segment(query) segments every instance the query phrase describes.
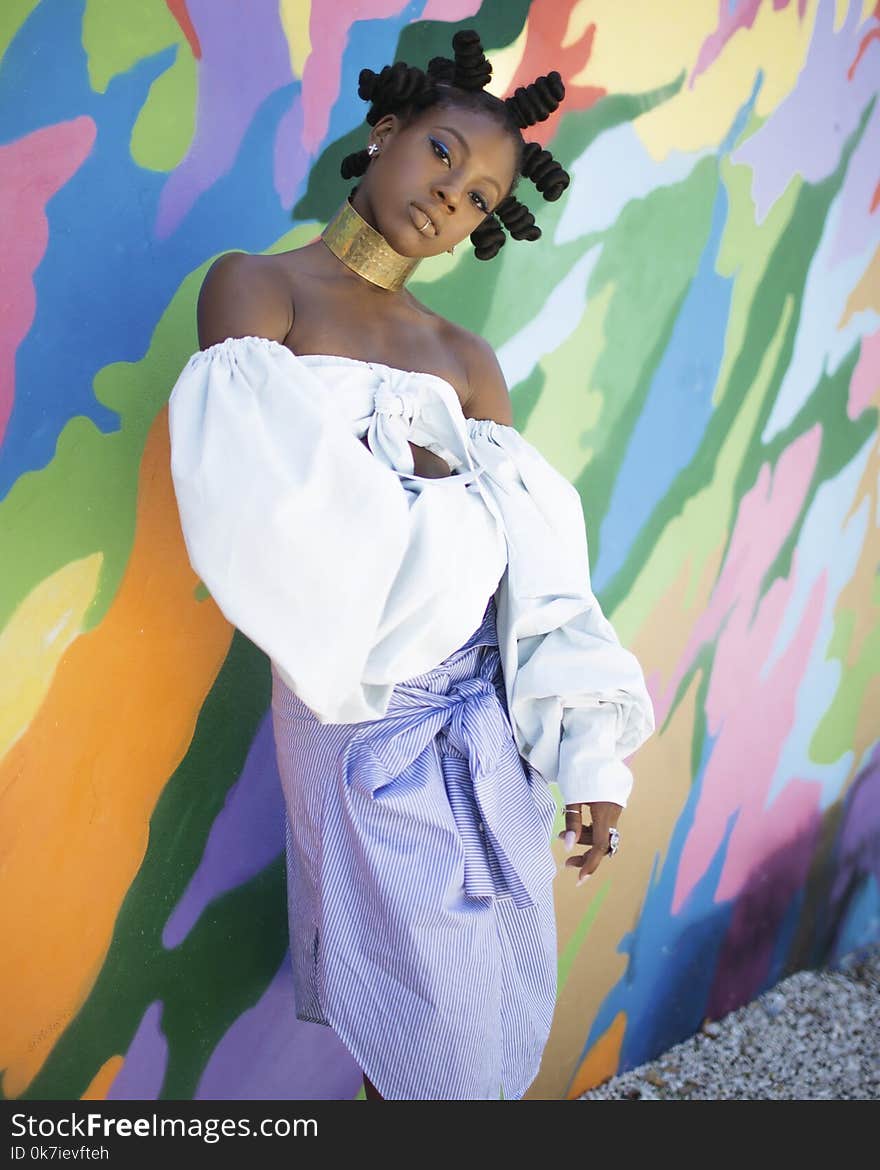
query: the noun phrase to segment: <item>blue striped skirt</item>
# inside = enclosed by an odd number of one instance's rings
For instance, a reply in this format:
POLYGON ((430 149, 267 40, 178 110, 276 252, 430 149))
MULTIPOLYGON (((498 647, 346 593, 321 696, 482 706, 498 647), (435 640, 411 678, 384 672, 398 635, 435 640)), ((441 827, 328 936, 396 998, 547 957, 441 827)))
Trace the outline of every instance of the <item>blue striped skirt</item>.
POLYGON ((384 718, 358 724, 322 724, 273 670, 272 710, 278 765, 287 808, 286 849, 289 931, 297 1018, 331 1026, 384 1098, 398 1099, 520 1099, 536 1076, 551 1026, 557 991, 557 946, 553 888, 556 866, 550 844, 557 803, 546 781, 519 755, 510 725, 497 638, 494 596, 478 628, 464 645, 431 670, 397 685, 384 718))

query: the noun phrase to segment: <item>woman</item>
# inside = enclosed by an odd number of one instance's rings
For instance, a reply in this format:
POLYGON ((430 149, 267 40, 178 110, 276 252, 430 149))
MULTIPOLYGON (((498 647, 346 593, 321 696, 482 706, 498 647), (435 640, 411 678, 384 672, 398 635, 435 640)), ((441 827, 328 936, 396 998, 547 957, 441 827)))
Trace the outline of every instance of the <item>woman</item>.
POLYGON ((528 175, 548 199, 558 198, 570 180, 548 152, 523 140, 521 128, 548 117, 565 93, 556 72, 502 101, 483 91, 492 71, 474 31, 453 37, 454 59, 434 58, 425 72, 402 63, 360 76, 360 95, 370 101, 368 146, 343 161, 341 174, 364 176, 319 238, 299 249, 267 257, 230 253, 213 263, 197 303, 200 346, 171 395, 172 467, 190 559, 225 613, 272 658, 274 730, 287 808, 288 899, 297 1017, 332 1026, 361 1064, 367 1098, 459 1097, 520 1097, 537 1073, 556 1001, 556 942, 552 884, 556 869, 549 842, 556 806, 548 784, 557 779, 566 802, 566 847, 588 846, 565 861, 584 881, 617 846, 616 824, 633 780, 622 759, 653 731, 653 713, 639 665, 620 644, 591 592, 580 500, 514 429, 509 392, 494 352, 482 338, 426 308, 404 286, 420 262, 471 239, 478 259, 491 260, 507 237, 536 241, 541 232, 512 191, 528 175), (351 431, 375 458, 356 456, 351 431), (582 825, 582 804, 590 803, 592 825, 582 825), (346 412, 351 429, 335 429, 346 412))

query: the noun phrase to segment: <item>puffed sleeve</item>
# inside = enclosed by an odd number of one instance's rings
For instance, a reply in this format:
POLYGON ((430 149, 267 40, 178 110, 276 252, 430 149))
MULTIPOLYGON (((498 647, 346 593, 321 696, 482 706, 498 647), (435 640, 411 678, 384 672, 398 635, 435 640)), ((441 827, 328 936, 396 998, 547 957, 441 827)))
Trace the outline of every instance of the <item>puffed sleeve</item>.
POLYGON ((625 808, 633 785, 633 776, 625 761, 655 730, 654 710, 639 660, 622 644, 591 589, 587 536, 581 500, 576 490, 515 428, 489 420, 467 420, 474 461, 482 468, 481 485, 488 504, 502 516, 508 539, 508 565, 496 594, 498 634, 511 721, 520 753, 550 782, 557 782, 564 804, 613 800, 625 808))
POLYGON ((283 345, 263 338, 231 338, 191 355, 169 396, 171 473, 189 561, 225 617, 270 656, 283 680, 323 722, 354 723, 383 717, 395 683, 429 669, 460 645, 476 626, 504 568, 487 555, 478 560, 476 585, 464 599, 446 589, 458 563, 443 544, 460 538, 466 548, 487 548, 485 508, 476 496, 461 525, 452 523, 452 505, 432 497, 422 502, 404 489, 396 471, 379 460, 360 442, 319 379, 283 345))

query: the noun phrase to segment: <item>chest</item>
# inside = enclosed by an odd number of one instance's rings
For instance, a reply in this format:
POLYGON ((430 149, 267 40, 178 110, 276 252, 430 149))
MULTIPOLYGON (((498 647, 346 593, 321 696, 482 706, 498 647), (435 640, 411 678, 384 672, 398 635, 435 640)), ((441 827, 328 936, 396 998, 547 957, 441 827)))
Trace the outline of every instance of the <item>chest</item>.
POLYGON ((463 362, 451 343, 449 323, 433 314, 409 310, 390 310, 375 297, 358 295, 333 282, 316 279, 295 270, 288 275, 293 307, 293 324, 283 343, 296 354, 332 354, 404 369, 438 374, 454 387, 464 410, 468 384, 463 362))

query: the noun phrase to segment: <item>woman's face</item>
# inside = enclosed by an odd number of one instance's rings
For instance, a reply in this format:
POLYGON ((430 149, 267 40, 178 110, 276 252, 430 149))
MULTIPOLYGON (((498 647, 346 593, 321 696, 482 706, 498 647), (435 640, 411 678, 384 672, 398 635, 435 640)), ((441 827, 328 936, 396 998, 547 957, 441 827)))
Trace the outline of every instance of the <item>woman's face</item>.
POLYGON ((516 150, 513 141, 491 118, 471 111, 441 107, 427 111, 405 129, 396 115, 387 115, 373 126, 369 141, 379 146, 351 202, 362 216, 381 233, 394 250, 407 257, 440 255, 468 237, 505 196, 515 176, 516 150))

